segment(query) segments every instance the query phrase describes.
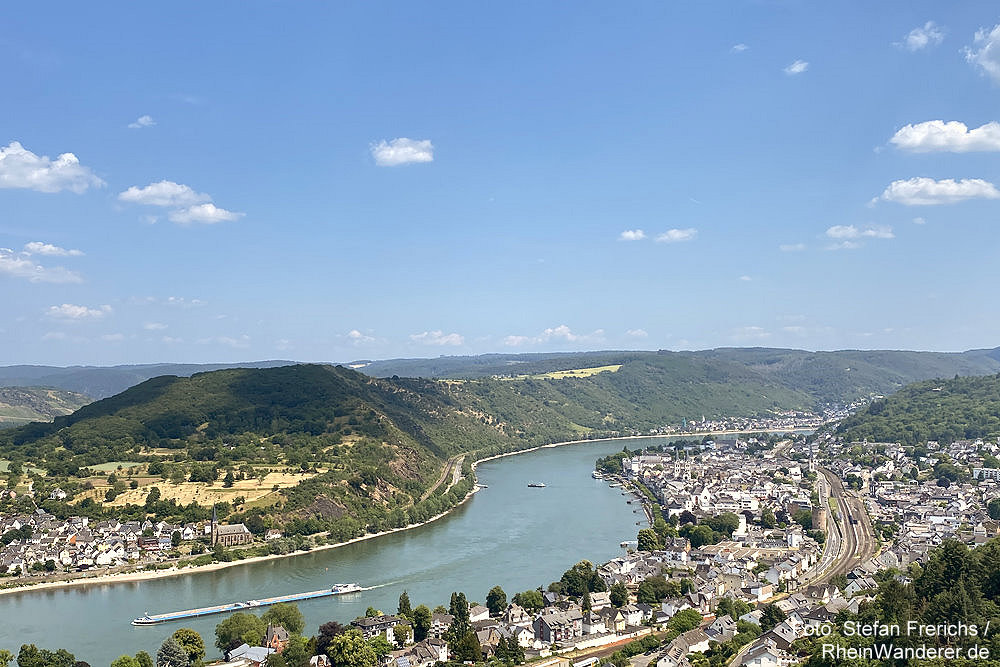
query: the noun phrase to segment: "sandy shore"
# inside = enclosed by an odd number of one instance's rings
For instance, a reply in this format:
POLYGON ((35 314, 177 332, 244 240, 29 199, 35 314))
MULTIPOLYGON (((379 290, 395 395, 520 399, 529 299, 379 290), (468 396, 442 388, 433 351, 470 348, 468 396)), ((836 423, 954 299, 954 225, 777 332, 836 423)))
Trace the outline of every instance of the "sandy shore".
MULTIPOLYGON (((318 551, 338 548, 347 545, 421 527, 447 516, 450 512, 464 504, 481 489, 477 484, 463 500, 450 509, 431 518, 425 522, 410 525, 400 528, 362 536, 343 542, 318 546, 306 551, 296 551, 291 553, 252 557, 237 561, 213 563, 207 565, 151 571, 140 571, 111 574, 52 582, 45 582, 0 589, 0 596, 11 594, 27 594, 38 591, 81 586, 105 585, 135 582, 207 572, 246 565, 267 560, 298 556, 318 551)), ((504 453, 480 459, 472 463, 473 470, 481 463, 515 455, 551 448, 579 444, 607 441, 664 438, 684 438, 708 435, 737 434, 743 431, 718 431, 710 433, 687 433, 683 434, 623 436, 609 438, 572 440, 536 446, 531 448, 504 453)), ((803 429, 787 429, 790 431, 803 429)))

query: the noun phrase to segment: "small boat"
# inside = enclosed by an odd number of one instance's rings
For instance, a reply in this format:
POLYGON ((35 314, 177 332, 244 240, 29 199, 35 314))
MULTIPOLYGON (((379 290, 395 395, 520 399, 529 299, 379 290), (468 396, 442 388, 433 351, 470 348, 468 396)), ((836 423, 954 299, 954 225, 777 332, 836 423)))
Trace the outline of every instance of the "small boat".
POLYGON ((526 485, 531 488, 543 488, 547 486, 543 483, 539 482, 531 482, 526 485))
POLYGON ((602 479, 603 477, 601 473, 597 471, 592 472, 592 477, 595 479, 602 479))
POLYGON ((331 588, 331 592, 336 595, 362 591, 362 587, 357 583, 348 583, 346 584, 334 584, 331 588))

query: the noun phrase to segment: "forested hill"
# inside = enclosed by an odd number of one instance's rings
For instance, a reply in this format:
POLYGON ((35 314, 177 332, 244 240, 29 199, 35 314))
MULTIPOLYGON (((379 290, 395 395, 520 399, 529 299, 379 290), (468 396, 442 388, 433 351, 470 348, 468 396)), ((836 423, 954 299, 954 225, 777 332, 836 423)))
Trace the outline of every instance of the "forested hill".
POLYGON ((315 461, 328 458, 323 449, 351 439, 366 438, 409 452, 418 468, 437 469, 437 465, 423 466, 432 458, 442 459, 462 449, 492 445, 504 440, 503 429, 486 426, 479 417, 464 413, 443 384, 427 380, 377 380, 338 366, 299 365, 265 369, 234 369, 200 373, 188 378, 164 376, 148 380, 115 396, 97 401, 50 423, 36 423, 0 434, 0 447, 49 468, 86 466, 143 455, 154 448, 187 450, 192 459, 221 462, 255 458, 254 454, 235 445, 245 434, 280 445, 286 458, 315 461))
POLYGON ((46 387, 62 389, 85 395, 93 399, 103 398, 117 394, 132 386, 149 379, 165 375, 189 376, 195 373, 230 368, 268 368, 296 364, 292 361, 258 361, 227 364, 173 364, 167 363, 111 366, 107 367, 85 366, 60 367, 33 365, 0 366, 0 387, 46 387))
POLYGON ((870 441, 890 441, 913 445, 924 443, 929 440, 948 443, 961 439, 983 438, 1000 436, 1000 374, 981 377, 959 377, 949 380, 932 380, 913 384, 890 396, 874 402, 864 410, 842 421, 836 430, 839 435, 851 441, 859 441, 866 438, 870 441))
POLYGON ((749 379, 758 386, 772 386, 808 398, 809 404, 845 404, 877 394, 889 394, 910 383, 931 378, 1000 373, 1000 348, 953 353, 877 350, 873 351, 847 350, 826 352, 765 348, 719 348, 692 352, 612 351, 554 354, 493 354, 470 357, 441 357, 433 359, 400 359, 358 363, 360 371, 378 377, 400 376, 469 379, 495 376, 528 377, 572 369, 621 365, 634 368, 633 377, 642 369, 649 369, 660 378, 649 378, 655 384, 674 373, 679 382, 671 382, 679 389, 690 381, 690 369, 699 368, 705 377, 729 374, 740 368, 737 380, 749 379))

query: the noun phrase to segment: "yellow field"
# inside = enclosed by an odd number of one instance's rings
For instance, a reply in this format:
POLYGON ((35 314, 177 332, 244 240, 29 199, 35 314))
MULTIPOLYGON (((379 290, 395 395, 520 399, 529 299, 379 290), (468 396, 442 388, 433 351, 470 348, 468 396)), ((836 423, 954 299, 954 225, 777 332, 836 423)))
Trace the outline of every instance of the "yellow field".
POLYGON ((579 378, 592 376, 604 372, 617 372, 623 365, 610 365, 587 368, 558 371, 528 376, 521 376, 533 379, 552 379, 579 378))
POLYGON ((80 494, 73 501, 78 502, 87 496, 107 506, 115 507, 130 504, 143 504, 152 486, 159 487, 162 500, 175 499, 179 505, 186 505, 196 501, 203 506, 218 502, 229 502, 241 495, 247 503, 256 506, 266 506, 277 500, 276 485, 279 489, 292 487, 316 475, 312 473, 270 472, 261 483, 256 479, 236 481, 232 488, 224 488, 221 479, 212 484, 189 482, 177 484, 157 478, 141 480, 139 488, 126 490, 109 503, 104 502, 105 495, 110 486, 106 485, 96 485, 94 489, 80 494))

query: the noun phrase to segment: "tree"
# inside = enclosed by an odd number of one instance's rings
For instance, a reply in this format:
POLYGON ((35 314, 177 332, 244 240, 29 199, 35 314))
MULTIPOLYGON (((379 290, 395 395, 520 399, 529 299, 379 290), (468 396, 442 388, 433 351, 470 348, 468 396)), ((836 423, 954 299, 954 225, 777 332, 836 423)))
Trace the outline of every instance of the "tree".
POLYGON ((263 623, 282 627, 291 634, 301 634, 305 626, 304 616, 295 603, 278 603, 273 605, 262 615, 261 619, 263 623))
POLYGON ((709 544, 715 544, 718 540, 719 534, 714 531, 707 525, 698 525, 688 529, 686 537, 690 540, 692 548, 697 548, 709 544))
POLYGON ((255 615, 243 612, 236 612, 217 625, 215 630, 216 638, 215 646, 222 652, 226 652, 244 643, 255 645, 262 640, 266 631, 266 625, 260 618, 255 615))
POLYGON ((477 636, 473 631, 469 630, 456 641, 452 650, 453 654, 453 660, 461 662, 467 661, 476 662, 482 660, 482 651, 480 643, 477 636))
POLYGON ((751 611, 750 605, 741 600, 726 597, 719 601, 716 611, 716 615, 720 616, 728 614, 733 620, 737 620, 742 616, 751 611))
POLYGON ((727 538, 731 536, 734 531, 739 527, 739 516, 731 512, 727 512, 708 519, 704 523, 708 525, 713 531, 720 533, 727 538))
POLYGON ((572 596, 581 596, 585 591, 598 592, 606 590, 606 585, 603 580, 597 573, 592 563, 586 559, 576 564, 562 575, 557 587, 560 591, 572 596))
POLYGON ((348 629, 337 621, 330 621, 319 626, 319 633, 316 639, 316 648, 317 654, 326 654, 331 641, 336 636, 344 633, 348 629))
POLYGON ((521 593, 517 593, 511 600, 527 610, 536 611, 544 608, 544 600, 541 592, 537 590, 529 590, 521 593))
POLYGON ((647 552, 659 549, 661 545, 658 536, 654 530, 649 528, 639 530, 637 537, 638 543, 638 550, 647 552))
POLYGON ((792 519, 793 521, 800 524, 805 530, 809 530, 813 528, 812 521, 812 515, 810 511, 805 509, 794 512, 792 519))
POLYGON ((679 612, 668 622, 669 627, 682 633, 686 632, 699 626, 703 619, 700 613, 693 609, 686 609, 679 612))
POLYGON ((178 643, 188 656, 188 662, 192 664, 196 663, 205 657, 205 644, 200 634, 194 630, 189 628, 181 628, 173 633, 172 638, 178 643))
POLYGON ((617 608, 620 608, 628 603, 628 590, 623 582, 617 582, 610 588, 610 600, 612 605, 617 608))
POLYGON ((235 477, 232 469, 229 469, 226 474, 224 478, 223 486, 226 488, 230 488, 234 486, 235 481, 235 477))
POLYGON ((445 635, 445 639, 449 642, 450 645, 455 643, 471 630, 469 607, 467 599, 463 591, 462 592, 452 593, 449 610, 449 614, 453 617, 452 623, 445 635))
POLYGON ((412 612, 411 603, 407 591, 405 590, 400 594, 399 598, 397 611, 400 616, 407 618, 411 618, 412 612))
POLYGON ((592 610, 592 603, 589 591, 585 591, 583 597, 581 601, 581 610, 584 612, 588 612, 592 610))
POLYGON ((761 629, 765 632, 770 631, 776 625, 784 621, 787 617, 785 613, 778 607, 774 604, 769 604, 762 607, 763 614, 760 623, 761 629))
POLYGON ((417 642, 423 641, 427 637, 432 626, 432 614, 429 608, 425 605, 421 604, 416 607, 413 611, 413 620, 414 640, 417 642))
POLYGON ((0 649, 0 667, 7 667, 14 659, 14 655, 9 651, 5 649, 0 649))
POLYGON ((177 641, 170 637, 162 643, 156 654, 156 667, 188 667, 190 663, 186 652, 177 641))
POLYGON ((491 616, 498 616, 503 613, 507 606, 507 597, 501 586, 497 585, 490 589, 486 598, 486 605, 489 610, 491 616))
POLYGON ((693 524, 697 524, 697 517, 691 512, 687 510, 683 510, 680 514, 678 518, 678 525, 693 524))
POLYGON ((403 648, 410 636, 410 626, 401 623, 394 626, 393 629, 393 638, 398 648, 403 648))
POLYGON ((123 655, 118 658, 112 661, 110 667, 139 667, 139 663, 136 659, 129 655, 123 655))
POLYGON ((60 649, 53 651, 38 648, 33 644, 22 645, 17 657, 17 661, 18 667, 73 667, 75 660, 75 656, 64 649, 60 649))
POLYGON ((372 618, 382 616, 383 612, 371 606, 366 608, 365 617, 368 618, 372 618))
POLYGON ((394 649, 382 633, 380 634, 367 641, 374 652, 377 659, 381 659, 384 656, 388 655, 394 649))
POLYGON ((637 592, 637 601, 641 603, 656 604, 666 598, 678 597, 681 593, 680 585, 676 582, 672 581, 668 582, 663 576, 651 576, 639 584, 637 592))
POLYGON ((1000 520, 1000 498, 995 498, 990 500, 987 508, 989 517, 994 520, 1000 520))
POLYGON ((274 653, 267 655, 263 667, 288 667, 286 660, 283 654, 279 653, 274 653))
POLYGON ((326 652, 331 661, 331 667, 375 667, 377 659, 374 649, 363 639, 361 631, 353 628, 345 632, 332 637, 326 652))
POLYGON ((287 645, 281 654, 286 663, 286 667, 309 667, 309 660, 311 656, 315 654, 315 644, 300 635, 296 635, 291 637, 287 645))
POLYGON ((518 642, 516 638, 513 635, 507 638, 505 656, 505 662, 515 665, 519 665, 525 663, 525 656, 524 649, 518 642))
POLYGON ((180 531, 176 530, 171 533, 171 543, 172 547, 177 548, 181 543, 182 539, 182 535, 180 531))
POLYGON ((152 657, 145 651, 139 651, 136 655, 136 660, 139 667, 154 667, 154 663, 152 657))

